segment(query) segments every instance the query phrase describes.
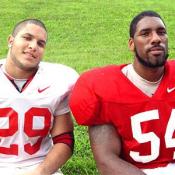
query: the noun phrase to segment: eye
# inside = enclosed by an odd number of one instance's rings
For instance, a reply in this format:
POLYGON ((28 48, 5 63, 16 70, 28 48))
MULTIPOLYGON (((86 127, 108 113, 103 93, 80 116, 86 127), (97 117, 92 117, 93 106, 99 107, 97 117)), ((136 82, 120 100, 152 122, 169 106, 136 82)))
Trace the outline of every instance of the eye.
POLYGON ((44 48, 45 48, 46 43, 42 41, 38 41, 38 46, 44 48))
POLYGON ((166 30, 159 30, 157 33, 160 35, 166 35, 167 34, 166 30))
POLYGON ((143 31, 139 34, 144 37, 149 36, 150 32, 148 31, 143 31))
POLYGON ((32 38, 29 36, 23 36, 24 39, 28 41, 30 41, 32 38))

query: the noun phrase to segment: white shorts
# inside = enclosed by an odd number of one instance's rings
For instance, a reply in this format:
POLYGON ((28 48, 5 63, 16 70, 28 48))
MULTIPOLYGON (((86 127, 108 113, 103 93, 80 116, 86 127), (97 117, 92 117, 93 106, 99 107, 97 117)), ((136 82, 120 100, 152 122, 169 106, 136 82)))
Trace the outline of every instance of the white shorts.
POLYGON ((169 164, 165 167, 160 167, 152 169, 143 169, 142 171, 146 173, 146 175, 175 175, 175 163, 171 163, 169 164))
MULTIPOLYGON (((33 166, 21 167, 0 167, 0 174, 5 175, 19 175, 29 171, 37 167, 39 165, 31 165, 33 166)), ((60 171, 62 170, 58 170, 58 171, 52 174, 53 175, 62 175, 64 174, 60 171)))

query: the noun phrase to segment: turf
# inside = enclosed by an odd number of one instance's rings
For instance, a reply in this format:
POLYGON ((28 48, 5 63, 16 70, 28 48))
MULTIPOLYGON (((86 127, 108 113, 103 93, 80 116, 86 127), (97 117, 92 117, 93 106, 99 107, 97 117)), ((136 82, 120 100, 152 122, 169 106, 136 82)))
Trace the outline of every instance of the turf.
MULTIPOLYGON (((128 48, 127 44, 129 36, 128 31, 130 20, 139 12, 143 10, 154 10, 161 14, 164 19, 168 29, 169 39, 169 50, 170 58, 174 58, 175 54, 175 21, 174 16, 175 8, 173 0, 54 0, 50 1, 44 0, 1 0, 0 9, 1 9, 0 28, 0 57, 2 58, 6 57, 7 49, 7 39, 12 30, 13 26, 20 20, 27 18, 39 18, 45 23, 48 29, 49 37, 44 58, 45 61, 61 63, 68 65, 76 69, 80 73, 93 67, 101 66, 109 64, 118 64, 132 62, 133 57, 128 48)), ((76 139, 74 155, 73 156, 62 169, 65 175, 97 175, 98 173, 95 166, 89 143, 87 128, 78 126, 75 122, 75 139, 76 139)))

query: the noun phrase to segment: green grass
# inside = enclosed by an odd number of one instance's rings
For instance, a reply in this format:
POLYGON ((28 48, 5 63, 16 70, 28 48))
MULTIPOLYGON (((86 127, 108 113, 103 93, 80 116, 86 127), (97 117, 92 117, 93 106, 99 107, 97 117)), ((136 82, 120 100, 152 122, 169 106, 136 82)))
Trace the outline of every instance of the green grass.
MULTIPOLYGON (((128 62, 131 62, 133 58, 127 46, 128 36, 128 27, 131 19, 139 12, 143 10, 155 10, 161 14, 167 25, 169 37, 169 46, 170 58, 175 57, 175 24, 174 13, 175 11, 174 0, 54 0, 50 1, 42 0, 1 0, 0 11, 1 11, 0 26, 0 57, 5 58, 7 51, 7 38, 17 21, 27 18, 38 18, 44 21, 48 29, 49 37, 45 54, 44 60, 52 62, 62 63, 70 66, 76 69, 80 73, 93 67, 106 65, 107 64, 116 64, 128 62)), ((76 137, 75 151, 73 156, 63 168, 64 175, 98 175, 90 148, 87 131, 86 127, 80 127, 75 124, 75 139, 76 137)))

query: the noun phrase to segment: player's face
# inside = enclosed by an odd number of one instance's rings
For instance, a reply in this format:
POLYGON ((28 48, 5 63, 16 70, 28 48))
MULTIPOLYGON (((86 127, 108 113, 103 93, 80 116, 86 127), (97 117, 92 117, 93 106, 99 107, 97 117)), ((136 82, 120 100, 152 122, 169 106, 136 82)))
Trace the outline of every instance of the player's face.
POLYGON ((36 68, 41 60, 43 56, 45 47, 46 46, 47 34, 45 30, 41 27, 37 25, 33 24, 27 24, 18 32, 16 36, 10 36, 9 39, 9 45, 11 45, 11 47, 9 51, 11 60, 13 63, 13 65, 25 71, 30 71, 36 68))
POLYGON ((153 68, 160 67, 164 65, 167 59, 168 55, 168 39, 166 29, 164 24, 160 18, 156 17, 145 17, 139 21, 137 25, 136 30, 134 37, 130 41, 130 46, 132 46, 134 53, 135 51, 136 60, 144 66, 153 68))

